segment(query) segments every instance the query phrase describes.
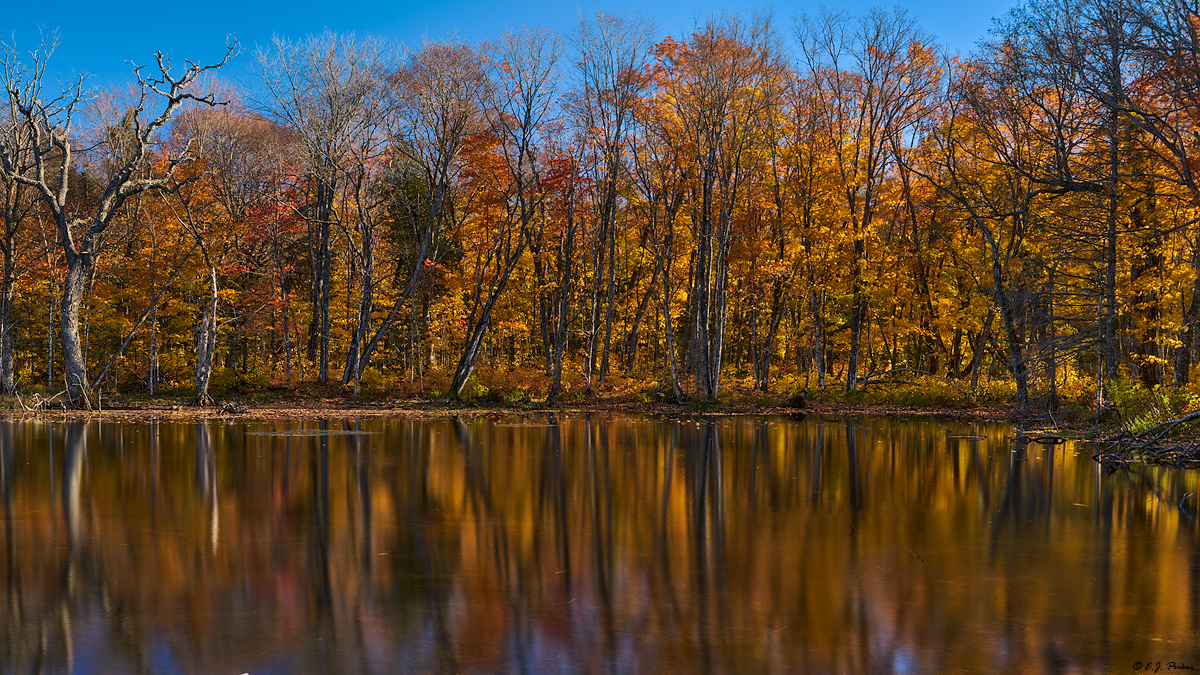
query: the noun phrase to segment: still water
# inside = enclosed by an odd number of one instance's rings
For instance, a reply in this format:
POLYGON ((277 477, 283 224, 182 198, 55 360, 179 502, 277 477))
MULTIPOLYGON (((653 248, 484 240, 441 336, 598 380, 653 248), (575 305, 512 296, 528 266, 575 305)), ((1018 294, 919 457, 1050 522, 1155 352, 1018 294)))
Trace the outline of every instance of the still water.
POLYGON ((1090 445, 1044 446, 1017 440, 1008 426, 931 420, 734 418, 680 421, 602 415, 534 417, 421 421, 382 418, 190 423, 78 423, 27 421, 0 424, 3 531, 0 672, 153 673, 981 673, 1127 672, 1200 666, 1200 487, 1197 474, 1147 466, 1108 473, 1090 460, 1090 445))

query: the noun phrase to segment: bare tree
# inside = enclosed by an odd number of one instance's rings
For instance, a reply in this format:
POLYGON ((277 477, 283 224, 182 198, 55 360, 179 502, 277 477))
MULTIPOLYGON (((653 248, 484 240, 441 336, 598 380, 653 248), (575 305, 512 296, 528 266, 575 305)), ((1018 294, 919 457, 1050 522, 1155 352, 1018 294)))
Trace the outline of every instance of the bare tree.
MULTIPOLYGON (((1081 230, 1076 237, 1091 251, 1086 254, 1099 267, 1099 289, 1103 310, 1098 317, 1099 350, 1104 364, 1102 380, 1112 380, 1118 376, 1118 247, 1124 234, 1122 202, 1130 185, 1126 180, 1130 130, 1122 111, 1130 76, 1125 70, 1134 63, 1130 51, 1137 28, 1132 22, 1134 1, 1102 0, 1084 2, 1036 1, 1010 13, 995 29, 989 54, 1002 56, 987 64, 995 80, 1008 84, 1015 101, 987 101, 993 109, 1014 105, 1004 116, 1022 127, 1019 131, 1029 138, 1031 152, 1012 157, 1012 169, 1023 172, 1042 194, 1089 196, 1103 214, 1101 218, 1075 218, 1057 225, 1060 231, 1081 230)), ((974 98, 975 105, 986 99, 974 98)))
POLYGON ((362 131, 353 147, 343 170, 347 197, 345 209, 353 218, 357 235, 357 242, 350 238, 351 247, 358 261, 359 299, 355 326, 346 360, 346 365, 341 386, 346 387, 353 379, 354 394, 358 395, 360 386, 359 379, 363 371, 359 366, 359 355, 370 334, 377 289, 376 264, 377 231, 380 223, 387 215, 390 185, 395 179, 394 165, 388 156, 389 148, 388 141, 395 137, 397 122, 392 88, 387 88, 368 106, 364 106, 362 131))
POLYGON ((495 200, 497 216, 484 231, 475 267, 477 278, 468 306, 467 339, 450 385, 450 395, 458 395, 472 373, 495 307, 525 249, 540 240, 543 229, 535 226, 535 217, 544 213, 546 190, 543 175, 546 168, 542 152, 548 130, 554 127, 552 114, 557 102, 557 66, 561 51, 559 40, 551 32, 526 28, 519 32, 507 34, 488 50, 488 72, 490 84, 484 91, 482 109, 494 142, 493 151, 503 159, 499 172, 476 173, 474 179, 491 185, 482 186, 495 200))
POLYGON ((309 226, 309 251, 313 313, 310 325, 309 358, 318 364, 318 382, 327 383, 329 370, 332 243, 341 213, 335 206, 345 163, 353 157, 364 136, 371 136, 375 122, 374 111, 386 97, 390 63, 389 50, 383 41, 375 38, 358 39, 353 35, 328 32, 295 43, 276 36, 271 50, 259 49, 258 58, 267 94, 259 103, 265 112, 294 131, 304 151, 306 176, 311 186, 309 207, 305 216, 309 226))
POLYGON ((1130 74, 1139 86, 1117 89, 1113 85, 1113 76, 1119 74, 1110 63, 1085 61, 1072 64, 1085 73, 1090 92, 1097 96, 1128 125, 1141 132, 1136 141, 1161 162, 1162 171, 1156 178, 1184 187, 1193 195, 1200 193, 1200 180, 1195 171, 1196 148, 1194 126, 1200 115, 1200 15, 1200 3, 1195 0, 1108 0, 1087 2, 1089 16, 1103 19, 1106 39, 1120 39, 1127 60, 1121 64, 1134 70, 1130 74))
POLYGON ((616 247, 617 235, 615 224, 619 183, 622 179, 624 154, 633 120, 633 108, 647 83, 644 72, 650 60, 656 28, 653 23, 636 16, 625 18, 599 11, 592 22, 581 20, 575 41, 582 92, 577 96, 578 112, 598 162, 598 230, 592 243, 593 283, 591 295, 591 314, 585 371, 589 389, 596 369, 597 350, 601 349, 598 378, 603 381, 608 374, 616 285, 616 247), (602 350, 599 341, 602 305, 604 339, 602 350))
POLYGON ((469 201, 470 188, 461 181, 462 164, 460 157, 466 139, 483 128, 479 101, 487 85, 487 76, 479 54, 465 44, 443 44, 431 43, 409 56, 405 67, 391 77, 392 84, 397 90, 399 134, 392 140, 395 154, 420 168, 428 195, 428 208, 422 218, 414 218, 411 223, 413 239, 418 242, 407 273, 407 281, 383 321, 363 344, 358 358, 356 382, 368 365, 371 355, 399 318, 401 309, 427 274, 433 270, 450 249, 445 243, 454 239, 454 234, 470 211, 465 201, 469 201))
MULTIPOLYGON (((1102 299, 1099 334, 1105 381, 1118 377, 1119 340, 1132 338, 1135 346, 1128 362, 1133 376, 1140 375, 1147 387, 1159 383, 1163 336, 1145 326, 1164 311, 1163 299, 1154 293, 1136 296, 1123 317, 1118 303, 1119 251, 1126 240, 1134 242, 1139 252, 1131 271, 1135 279, 1157 258, 1166 228, 1159 204, 1176 198, 1193 203, 1200 197, 1200 188, 1195 175, 1195 122, 1200 114, 1200 100, 1196 93, 1200 78, 1199 4, 1191 0, 1045 0, 1031 4, 1008 22, 1018 24, 1032 47, 1028 61, 1041 72, 1067 80, 1089 114, 1083 132, 1074 136, 1075 152, 1042 182, 1062 190, 1094 195, 1096 201, 1104 200, 1105 220, 1090 235, 1103 244, 1094 256, 1102 269, 1099 292, 1102 299), (1127 324, 1134 335, 1119 336, 1119 324, 1127 324)), ((1177 384, 1187 381, 1200 319, 1200 283, 1195 283, 1185 301, 1180 347, 1174 349, 1174 377, 1177 384)), ((1193 257, 1192 269, 1200 272, 1200 257, 1193 257)), ((1200 241, 1200 229, 1192 239, 1200 241)), ((1195 226, 1194 218, 1184 226, 1195 226)))
POLYGON ((188 101, 217 106, 216 98, 196 94, 191 87, 200 75, 224 65, 237 48, 231 43, 221 61, 206 66, 188 60, 182 75, 172 75, 169 60, 160 52, 155 55, 158 73, 152 77, 135 68, 139 91, 126 116, 129 132, 124 141, 128 146, 122 162, 106 181, 95 208, 84 217, 75 215, 69 201, 72 184, 76 180, 74 124, 81 105, 86 99, 81 78, 55 98, 42 99, 42 89, 49 48, 35 53, 31 67, 8 71, 14 78, 4 82, 10 104, 24 130, 32 139, 32 174, 18 172, 6 159, 4 171, 11 177, 34 188, 54 220, 60 244, 64 251, 68 268, 62 296, 60 336, 63 344, 68 394, 72 401, 88 404, 86 393, 90 386, 79 329, 80 315, 86 287, 95 267, 98 241, 128 199, 144 192, 167 190, 177 169, 191 158, 188 148, 163 160, 158 176, 146 172, 157 134, 188 101), (154 100, 162 101, 158 112, 147 118, 147 109, 154 100))
MULTIPOLYGON (((12 394, 16 388, 14 365, 12 310, 18 262, 24 249, 18 237, 36 207, 36 199, 33 188, 27 181, 17 180, 18 175, 31 179, 34 166, 33 152, 34 140, 28 127, 21 123, 20 105, 31 106, 37 94, 34 81, 18 57, 14 46, 5 44, 0 51, 0 77, 8 92, 8 105, 0 117, 0 188, 3 192, 3 231, 0 235, 0 250, 3 254, 3 261, 0 265, 0 390, 5 394, 12 394)), ((35 59, 43 61, 54 49, 56 42, 52 39, 43 43, 39 55, 35 59)), ((26 241, 35 242, 36 237, 25 237, 26 241)))

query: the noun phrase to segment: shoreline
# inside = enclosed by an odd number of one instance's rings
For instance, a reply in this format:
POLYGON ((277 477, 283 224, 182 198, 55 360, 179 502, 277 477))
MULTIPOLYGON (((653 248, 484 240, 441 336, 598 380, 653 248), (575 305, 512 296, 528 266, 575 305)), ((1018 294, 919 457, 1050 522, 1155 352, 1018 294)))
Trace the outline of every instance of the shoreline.
MULTIPOLYGON (((431 420, 457 417, 530 418, 551 414, 570 415, 623 415, 684 420, 724 417, 784 417, 819 416, 831 418, 864 417, 918 418, 1010 424, 1021 437, 1052 436, 1079 442, 1116 443, 1128 435, 1119 424, 1074 423, 1048 416, 1018 419, 1011 408, 991 407, 969 408, 933 406, 908 406, 883 403, 811 403, 801 407, 738 404, 720 405, 692 401, 681 403, 631 401, 623 397, 572 402, 551 407, 532 402, 486 404, 413 399, 355 403, 339 398, 288 401, 254 404, 231 401, 209 407, 163 402, 136 402, 91 411, 65 408, 25 409, 15 406, 0 410, 0 417, 9 421, 175 422, 180 423, 214 420, 229 422, 241 420, 304 420, 343 419, 359 417, 431 420)), ((1200 427, 1181 430, 1175 441, 1188 446, 1186 459, 1200 467, 1200 427)))
MULTIPOLYGON (((850 416, 927 417, 1013 424, 1023 427, 1031 423, 1040 428, 1051 420, 1015 420, 1010 410, 999 408, 964 408, 878 404, 813 404, 802 407, 776 406, 710 405, 694 403, 637 402, 599 399, 591 402, 576 402, 547 407, 537 403, 475 404, 457 402, 410 400, 349 404, 345 400, 305 401, 263 404, 226 403, 212 406, 160 403, 135 404, 91 410, 52 408, 37 410, 15 407, 0 412, 7 419, 83 420, 98 419, 141 421, 150 419, 180 421, 212 419, 308 419, 336 417, 392 417, 414 419, 430 419, 460 416, 469 416, 616 413, 621 414, 694 418, 726 416, 794 416, 805 415, 850 416)), ((1061 425, 1060 430, 1071 430, 1070 425, 1061 425)))

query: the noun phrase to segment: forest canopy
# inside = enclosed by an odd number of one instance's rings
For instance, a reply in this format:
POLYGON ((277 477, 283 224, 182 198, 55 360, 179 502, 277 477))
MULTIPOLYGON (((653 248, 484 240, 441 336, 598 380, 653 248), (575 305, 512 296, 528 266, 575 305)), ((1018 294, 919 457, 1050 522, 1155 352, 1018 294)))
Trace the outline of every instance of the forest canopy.
POLYGON ((241 51, 231 44, 214 63, 173 65, 160 54, 125 90, 91 92, 82 78, 62 87, 44 78, 54 41, 29 54, 5 44, 0 69, 8 104, 0 115, 0 185, 4 192, 0 302, 0 390, 66 392, 79 405, 108 392, 185 392, 201 405, 218 393, 315 383, 358 395, 476 396, 498 386, 547 401, 600 391, 616 378, 637 382, 645 395, 716 402, 733 385, 765 392, 861 391, 884 383, 932 381, 973 393, 986 382, 1003 382, 1018 413, 1058 408, 1063 398, 1099 405, 1119 386, 1188 388, 1200 362, 1200 0, 1033 0, 1003 16, 971 55, 948 54, 905 10, 819 11, 780 22, 768 16, 714 15, 686 35, 665 36, 645 20, 599 12, 566 34, 524 27, 479 44, 432 40, 410 50, 376 37, 326 33, 241 51), (221 82, 218 70, 231 58, 254 58, 260 79, 247 93, 221 82))

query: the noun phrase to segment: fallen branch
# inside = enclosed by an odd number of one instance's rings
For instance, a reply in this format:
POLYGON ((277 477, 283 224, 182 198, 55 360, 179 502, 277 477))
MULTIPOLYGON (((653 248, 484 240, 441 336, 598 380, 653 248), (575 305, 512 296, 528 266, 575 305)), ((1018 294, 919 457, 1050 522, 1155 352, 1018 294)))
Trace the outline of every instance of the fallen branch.
POLYGON ((48 398, 43 398, 39 393, 34 393, 30 401, 28 406, 18 392, 14 392, 20 405, 24 411, 39 414, 51 403, 68 392, 64 390, 48 398))
POLYGON ((1152 438, 1151 442, 1157 441, 1173 431, 1176 426, 1190 422, 1200 418, 1200 409, 1180 418, 1161 423, 1134 435, 1134 439, 1150 435, 1157 431, 1162 430, 1160 433, 1152 438))
POLYGON ((1200 467, 1200 447, 1193 445, 1182 446, 1174 445, 1163 447, 1161 441, 1181 425, 1200 419, 1200 409, 1179 418, 1160 423, 1137 433, 1124 432, 1114 439, 1110 445, 1092 457, 1109 467, 1143 461, 1164 464, 1171 464, 1193 468, 1200 467))

